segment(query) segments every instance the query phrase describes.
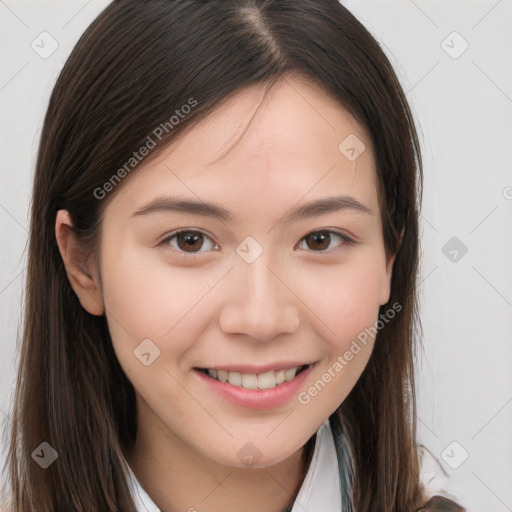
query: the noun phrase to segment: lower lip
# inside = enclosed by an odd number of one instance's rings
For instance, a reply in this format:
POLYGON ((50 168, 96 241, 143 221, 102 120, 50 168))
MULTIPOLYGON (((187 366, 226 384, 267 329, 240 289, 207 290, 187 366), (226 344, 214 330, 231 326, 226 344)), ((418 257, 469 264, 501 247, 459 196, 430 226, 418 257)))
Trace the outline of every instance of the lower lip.
POLYGON ((240 387, 225 383, 213 378, 198 370, 194 370, 197 375, 215 392, 232 403, 236 405, 256 410, 263 410, 278 407, 288 402, 294 396, 298 393, 302 385, 311 373, 315 364, 312 364, 290 381, 281 384, 269 389, 262 390, 258 389, 254 390, 240 387))

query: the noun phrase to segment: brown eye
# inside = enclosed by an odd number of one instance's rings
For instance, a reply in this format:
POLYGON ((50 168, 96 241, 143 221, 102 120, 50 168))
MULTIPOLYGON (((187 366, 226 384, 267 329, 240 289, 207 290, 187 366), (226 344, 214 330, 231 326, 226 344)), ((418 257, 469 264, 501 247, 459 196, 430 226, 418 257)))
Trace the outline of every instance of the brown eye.
POLYGON ((208 250, 217 249, 218 245, 214 244, 210 237, 198 231, 190 230, 183 230, 174 233, 161 242, 161 245, 168 245, 179 252, 191 254, 199 254, 208 250), (207 247, 210 243, 210 248, 205 251, 201 251, 205 244, 205 240, 207 247))
POLYGON ((340 246, 347 244, 353 244, 354 242, 352 239, 343 234, 332 231, 326 230, 320 231, 315 231, 307 235, 302 239, 306 242, 307 248, 315 252, 327 252, 326 249, 328 249, 332 242, 334 237, 342 240, 343 241, 337 245, 340 246))
POLYGON ((200 249, 203 244, 203 237, 201 233, 195 232, 182 232, 176 235, 177 239, 177 243, 180 249, 188 252, 189 250, 193 252, 200 249))
POLYGON ((307 244, 310 249, 324 250, 328 248, 331 240, 331 238, 329 234, 325 232, 316 232, 311 234, 306 237, 307 244))

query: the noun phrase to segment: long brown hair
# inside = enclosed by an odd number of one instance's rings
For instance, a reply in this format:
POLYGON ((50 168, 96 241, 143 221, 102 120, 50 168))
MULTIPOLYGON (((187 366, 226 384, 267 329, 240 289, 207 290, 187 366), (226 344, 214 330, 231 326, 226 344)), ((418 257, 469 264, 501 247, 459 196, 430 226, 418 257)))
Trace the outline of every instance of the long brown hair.
POLYGON ((228 95, 253 83, 271 84, 289 72, 297 72, 320 85, 358 120, 370 137, 376 161, 384 241, 388 257, 396 253, 389 304, 400 303, 402 311, 379 331, 371 358, 360 379, 337 412, 349 434, 355 459, 354 501, 357 512, 383 511, 412 512, 424 505, 416 443, 416 409, 413 365, 415 330, 417 325, 418 211, 421 194, 422 166, 417 133, 408 103, 391 65, 375 39, 338 0, 117 0, 108 5, 81 37, 61 72, 50 99, 39 146, 32 199, 24 327, 13 407, 8 463, 13 512, 114 512, 135 510, 127 484, 122 448, 133 445, 137 432, 134 390, 115 357, 105 317, 91 316, 81 306, 68 280, 55 238, 56 211, 68 210, 75 229, 92 255, 97 251, 103 210, 111 198, 137 170, 127 170, 113 191, 103 185, 151 138, 158 143, 147 158, 151 159, 186 129, 209 114, 228 95), (58 452, 58 462, 43 470, 32 458, 32 452, 44 441, 58 452), (192 100, 196 103, 176 124, 169 123, 169 117, 192 100), (166 126, 155 137, 155 128, 166 126))

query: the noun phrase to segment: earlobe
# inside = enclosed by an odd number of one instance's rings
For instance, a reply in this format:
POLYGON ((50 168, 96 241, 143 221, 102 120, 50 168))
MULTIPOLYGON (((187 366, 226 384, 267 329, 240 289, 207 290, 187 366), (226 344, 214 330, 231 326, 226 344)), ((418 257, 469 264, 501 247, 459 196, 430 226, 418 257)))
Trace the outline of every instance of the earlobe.
POLYGON ((96 268, 89 264, 85 261, 84 250, 77 235, 71 228, 73 224, 70 218, 69 213, 65 210, 59 210, 56 217, 55 230, 56 239, 69 281, 83 308, 91 314, 98 316, 102 316, 105 310, 100 286, 99 275, 96 268))

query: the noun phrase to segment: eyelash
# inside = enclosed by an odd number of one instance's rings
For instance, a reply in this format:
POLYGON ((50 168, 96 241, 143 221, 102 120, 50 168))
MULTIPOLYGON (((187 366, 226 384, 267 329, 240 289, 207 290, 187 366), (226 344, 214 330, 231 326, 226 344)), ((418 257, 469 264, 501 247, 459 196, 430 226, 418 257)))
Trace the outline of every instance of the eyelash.
MULTIPOLYGON (((303 237, 300 241, 301 242, 309 236, 313 234, 326 234, 335 235, 342 239, 343 243, 339 246, 333 249, 316 251, 310 250, 306 251, 320 254, 333 252, 337 248, 347 245, 351 246, 357 244, 357 241, 349 237, 345 234, 337 231, 326 229, 320 229, 312 231, 303 237)), ((171 233, 157 245, 162 246, 169 246, 169 242, 181 233, 186 233, 199 234, 204 237, 208 238, 213 242, 216 247, 218 246, 209 235, 199 230, 185 229, 181 229, 171 233)), ((186 257, 190 256, 195 257, 203 253, 201 252, 185 252, 178 248, 172 248, 182 255, 186 257)), ((207 250, 202 252, 208 252, 207 250)))

